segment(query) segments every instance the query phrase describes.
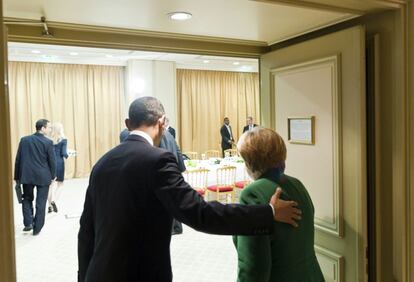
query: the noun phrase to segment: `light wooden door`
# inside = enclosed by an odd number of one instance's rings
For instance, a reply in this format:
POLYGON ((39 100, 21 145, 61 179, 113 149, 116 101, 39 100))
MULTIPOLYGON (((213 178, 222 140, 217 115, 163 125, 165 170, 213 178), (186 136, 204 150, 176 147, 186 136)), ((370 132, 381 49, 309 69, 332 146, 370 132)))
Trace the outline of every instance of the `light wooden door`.
POLYGON ((366 142, 365 105, 365 35, 363 27, 358 26, 282 48, 261 56, 261 103, 264 125, 275 128, 286 141, 287 153, 286 173, 301 180, 311 195, 315 208, 315 247, 320 265, 327 281, 344 281, 351 282, 367 280, 365 251, 367 246, 366 195, 366 142))

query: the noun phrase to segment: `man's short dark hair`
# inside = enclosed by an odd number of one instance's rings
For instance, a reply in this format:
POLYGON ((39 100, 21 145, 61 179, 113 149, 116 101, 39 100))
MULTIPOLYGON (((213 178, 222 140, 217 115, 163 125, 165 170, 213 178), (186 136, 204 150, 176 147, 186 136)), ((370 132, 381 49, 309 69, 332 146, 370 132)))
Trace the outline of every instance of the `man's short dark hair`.
POLYGON ((141 125, 145 125, 149 126, 155 124, 159 118, 161 118, 165 113, 164 108, 160 101, 154 97, 150 97, 142 97, 137 99, 132 102, 129 108, 129 116, 130 124, 133 128, 137 128, 141 126, 141 125))
POLYGON ((36 131, 39 131, 43 128, 41 127, 46 127, 47 125, 50 121, 45 119, 41 119, 37 121, 35 125, 36 129, 36 131))

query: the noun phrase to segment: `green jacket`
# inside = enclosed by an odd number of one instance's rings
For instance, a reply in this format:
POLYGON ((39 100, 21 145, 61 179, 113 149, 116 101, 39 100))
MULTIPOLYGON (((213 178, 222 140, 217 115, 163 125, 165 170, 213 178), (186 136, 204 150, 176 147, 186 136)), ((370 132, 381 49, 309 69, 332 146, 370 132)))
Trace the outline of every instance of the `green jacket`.
POLYGON ((324 280, 321 270, 315 255, 314 246, 314 208, 310 197, 306 189, 300 181, 290 176, 284 175, 278 184, 267 178, 262 178, 255 181, 242 190, 240 198, 240 203, 248 205, 251 204, 263 204, 269 202, 277 187, 280 186, 283 190, 281 198, 287 200, 292 200, 297 201, 302 212, 302 219, 299 223, 299 227, 295 228, 287 224, 276 222, 274 224, 274 231, 272 235, 258 236, 234 236, 233 240, 238 253, 238 282, 245 282, 278 281, 283 282, 319 282, 324 280))

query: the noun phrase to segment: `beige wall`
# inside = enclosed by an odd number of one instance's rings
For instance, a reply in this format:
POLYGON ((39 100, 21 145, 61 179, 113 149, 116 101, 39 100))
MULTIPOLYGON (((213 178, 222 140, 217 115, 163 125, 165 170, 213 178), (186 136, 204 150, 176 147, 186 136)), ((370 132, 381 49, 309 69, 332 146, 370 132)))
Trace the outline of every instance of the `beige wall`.
POLYGON ((125 108, 128 109, 130 103, 136 98, 146 96, 153 96, 158 98, 163 103, 166 113, 170 120, 170 125, 175 128, 177 128, 177 109, 176 86, 176 62, 143 60, 131 60, 127 62, 126 73, 126 85, 125 87, 127 96, 125 100, 127 104, 125 108))

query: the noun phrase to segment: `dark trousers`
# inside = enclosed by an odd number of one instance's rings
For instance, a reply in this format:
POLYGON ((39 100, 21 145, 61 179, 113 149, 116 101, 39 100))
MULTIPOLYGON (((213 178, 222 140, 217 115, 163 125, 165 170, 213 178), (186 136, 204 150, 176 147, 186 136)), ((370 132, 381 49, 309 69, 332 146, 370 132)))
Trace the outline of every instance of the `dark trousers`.
POLYGON ((23 202, 22 200, 23 219, 24 225, 27 226, 33 225, 34 232, 40 232, 44 224, 45 218, 45 213, 47 198, 48 196, 49 186, 40 186, 36 185, 29 184, 23 184, 23 202), (33 217, 34 212, 33 207, 34 194, 33 192, 35 186, 36 186, 37 190, 36 205, 36 213, 33 217))
POLYGON ((232 145, 227 143, 223 143, 221 144, 222 150, 222 155, 224 159, 225 155, 224 151, 228 149, 232 149, 232 145))

